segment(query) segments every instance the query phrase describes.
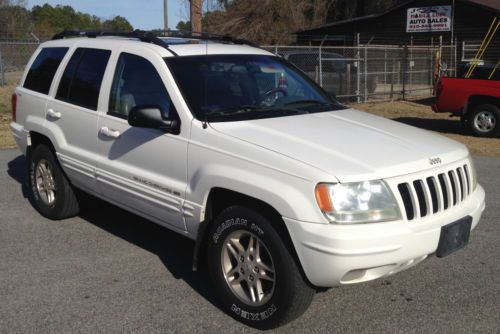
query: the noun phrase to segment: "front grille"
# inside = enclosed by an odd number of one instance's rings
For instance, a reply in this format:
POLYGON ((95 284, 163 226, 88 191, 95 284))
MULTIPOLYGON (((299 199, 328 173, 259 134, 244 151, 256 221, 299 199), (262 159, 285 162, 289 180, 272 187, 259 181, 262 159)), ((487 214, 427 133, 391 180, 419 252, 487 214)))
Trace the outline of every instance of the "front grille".
POLYGON ((410 182, 399 183, 398 188, 401 199, 404 206, 406 217, 409 221, 430 216, 449 209, 461 203, 470 195, 472 186, 469 166, 465 164, 456 168, 443 171, 435 175, 432 175, 423 179, 417 179, 410 182))

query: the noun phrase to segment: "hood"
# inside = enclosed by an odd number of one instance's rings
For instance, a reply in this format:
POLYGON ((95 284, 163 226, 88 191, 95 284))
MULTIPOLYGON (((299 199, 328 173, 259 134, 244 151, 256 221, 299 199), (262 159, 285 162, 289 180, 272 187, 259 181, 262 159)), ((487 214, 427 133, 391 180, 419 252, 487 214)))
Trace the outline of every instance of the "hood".
POLYGON ((442 166, 468 156, 468 150, 464 145, 434 133, 353 109, 343 110, 284 117, 232 122, 215 122, 210 124, 213 129, 224 134, 267 149, 317 168, 335 177, 341 182, 349 182, 392 177, 429 169, 437 166, 431 166, 430 159, 440 158, 442 166))

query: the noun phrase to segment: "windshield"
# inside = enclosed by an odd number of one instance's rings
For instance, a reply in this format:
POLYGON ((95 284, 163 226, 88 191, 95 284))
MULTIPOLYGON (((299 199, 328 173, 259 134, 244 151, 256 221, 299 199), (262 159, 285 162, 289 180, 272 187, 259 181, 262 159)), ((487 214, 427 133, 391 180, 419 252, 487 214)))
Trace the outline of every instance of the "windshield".
POLYGON ((185 99, 194 115, 197 119, 211 122, 266 118, 336 110, 345 108, 336 101, 299 70, 286 61, 274 56, 252 55, 207 55, 202 56, 193 56, 171 57, 165 59, 185 99))

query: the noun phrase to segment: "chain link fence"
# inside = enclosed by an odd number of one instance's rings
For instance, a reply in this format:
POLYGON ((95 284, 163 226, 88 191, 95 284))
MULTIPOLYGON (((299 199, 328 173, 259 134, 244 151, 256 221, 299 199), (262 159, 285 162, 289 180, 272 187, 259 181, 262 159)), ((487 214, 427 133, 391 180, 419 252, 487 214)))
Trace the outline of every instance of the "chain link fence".
POLYGON ((8 83, 16 83, 21 77, 25 67, 31 56, 39 45, 39 40, 24 40, 1 38, 0 36, 0 85, 4 85, 8 83))
POLYGON ((363 46, 353 47, 265 46, 264 48, 287 59, 303 71, 327 91, 336 95, 339 100, 354 102, 365 102, 377 100, 407 99, 423 97, 432 95, 435 77, 439 73, 435 71, 440 63, 441 74, 454 76, 456 71, 456 52, 453 46, 424 47, 420 46, 363 46))
MULTIPOLYGON (((377 100, 408 99, 428 96, 432 94, 437 65, 441 65, 442 74, 452 76, 456 75, 457 54, 454 46, 385 46, 372 45, 368 46, 346 47, 274 46, 265 46, 264 48, 292 62, 320 85, 327 91, 336 95, 339 100, 351 102, 365 102, 377 100)), ((40 43, 38 40, 19 40, 5 39, 0 38, 0 86, 9 83, 15 83, 21 78, 23 70, 29 59, 40 43)))
POLYGON ((6 84, 5 74, 3 58, 1 52, 0 55, 0 87, 5 86, 6 84))

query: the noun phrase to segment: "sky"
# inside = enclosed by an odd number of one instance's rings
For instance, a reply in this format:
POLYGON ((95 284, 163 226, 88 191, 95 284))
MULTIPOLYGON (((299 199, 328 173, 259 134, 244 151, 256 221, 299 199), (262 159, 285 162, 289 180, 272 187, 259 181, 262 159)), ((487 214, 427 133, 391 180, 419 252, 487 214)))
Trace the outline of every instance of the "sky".
MULTIPOLYGON (((107 19, 119 15, 124 17, 133 25, 134 29, 152 30, 151 29, 163 28, 163 0, 28 0, 27 2, 29 9, 36 5, 41 5, 48 3, 53 6, 58 5, 71 5, 75 10, 95 15, 102 18, 107 19)), ((187 9, 183 0, 168 0, 169 28, 174 30, 179 20, 187 20, 187 9)))

